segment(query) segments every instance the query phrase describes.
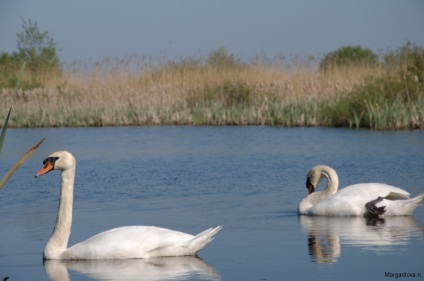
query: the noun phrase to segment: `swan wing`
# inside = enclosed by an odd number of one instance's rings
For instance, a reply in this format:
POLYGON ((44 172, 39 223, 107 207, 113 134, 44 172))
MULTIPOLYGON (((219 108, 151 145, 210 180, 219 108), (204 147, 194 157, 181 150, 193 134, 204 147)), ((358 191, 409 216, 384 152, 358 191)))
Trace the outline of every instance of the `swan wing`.
POLYGON ((409 198, 410 194, 406 191, 400 188, 393 186, 381 183, 362 183, 348 186, 340 190, 332 196, 348 196, 346 197, 352 196, 356 196, 365 198, 369 198, 370 200, 374 199, 378 197, 384 197, 389 196, 398 197, 395 199, 403 198, 401 199, 409 198))
POLYGON ((365 206, 367 203, 380 197, 385 198, 385 199, 378 203, 378 207, 383 206, 390 205, 391 200, 398 199, 404 199, 409 198, 409 193, 399 188, 385 184, 379 183, 365 183, 361 184, 357 184, 346 187, 340 190, 336 193, 323 200, 311 208, 311 212, 315 215, 336 216, 361 216, 366 214, 367 210, 365 206))

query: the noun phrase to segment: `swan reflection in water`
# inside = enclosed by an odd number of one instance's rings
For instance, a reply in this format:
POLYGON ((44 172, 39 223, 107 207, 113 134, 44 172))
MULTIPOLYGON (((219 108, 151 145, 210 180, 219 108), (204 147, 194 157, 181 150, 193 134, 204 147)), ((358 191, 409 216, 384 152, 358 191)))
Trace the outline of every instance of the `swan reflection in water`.
POLYGON ((378 253, 393 251, 393 246, 407 244, 411 236, 424 236, 424 226, 417 223, 413 217, 409 216, 398 216, 382 218, 344 217, 300 216, 299 219, 301 227, 308 235, 308 247, 312 262, 321 263, 333 263, 337 261, 341 254, 342 250, 342 245, 355 246, 378 253))
POLYGON ((201 259, 195 256, 188 256, 184 257, 165 257, 145 259, 109 260, 44 260, 44 267, 50 279, 54 281, 70 281, 68 269, 75 271, 88 276, 93 279, 98 280, 146 280, 150 281, 157 280, 185 280, 195 278, 195 279, 219 281, 221 279, 214 269, 209 266, 201 259))

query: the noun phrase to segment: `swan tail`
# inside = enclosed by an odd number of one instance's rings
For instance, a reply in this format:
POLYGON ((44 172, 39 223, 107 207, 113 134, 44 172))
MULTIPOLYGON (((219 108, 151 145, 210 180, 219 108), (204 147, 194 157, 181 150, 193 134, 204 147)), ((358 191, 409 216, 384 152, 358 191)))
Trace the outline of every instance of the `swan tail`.
POLYGON ((215 238, 215 235, 221 230, 223 226, 222 225, 212 228, 210 228, 198 234, 188 241, 184 243, 183 247, 189 248, 193 253, 194 254, 196 254, 204 247, 215 238))
POLYGON ((424 193, 422 193, 410 199, 404 200, 397 200, 393 201, 394 205, 392 206, 396 208, 391 208, 391 215, 412 215, 412 214, 415 210, 424 200, 424 193))
POLYGON ((391 192, 390 194, 384 197, 378 197, 377 199, 367 202, 365 206, 368 212, 368 215, 371 216, 390 215, 388 216, 397 215, 411 215, 415 210, 424 200, 424 192, 416 196, 417 197, 410 198, 403 194, 391 192), (383 202, 381 206, 377 206, 377 203, 381 202, 384 200, 389 200, 384 202, 383 202))
POLYGON ((419 206, 424 200, 424 193, 422 193, 418 195, 417 196, 412 198, 408 200, 407 200, 409 205, 410 203, 413 207, 412 212, 416 209, 415 208, 419 206))

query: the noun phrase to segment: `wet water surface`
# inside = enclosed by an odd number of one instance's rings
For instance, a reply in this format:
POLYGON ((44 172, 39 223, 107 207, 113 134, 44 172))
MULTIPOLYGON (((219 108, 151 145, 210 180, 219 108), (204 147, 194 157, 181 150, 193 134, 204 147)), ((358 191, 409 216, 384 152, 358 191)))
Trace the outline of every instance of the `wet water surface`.
MULTIPOLYGON (((305 181, 308 170, 318 164, 330 164, 338 173, 341 187, 360 182, 383 182, 406 189, 413 195, 424 192, 424 131, 393 132, 316 128, 222 127, 119 127, 111 128, 30 129, 9 130, 0 159, 0 176, 4 175, 23 153, 44 136, 46 141, 17 172, 0 192, 0 279, 8 275, 11 280, 290 280, 300 279, 319 280, 380 280, 399 277, 424 278, 424 206, 419 207, 413 216, 380 219, 346 218, 299 217, 296 212, 299 201, 307 195, 305 181), (42 252, 55 224, 61 175, 56 171, 34 180, 34 175, 42 166, 42 161, 52 152, 65 149, 73 153, 77 160, 73 222, 70 246, 102 231, 123 225, 153 225, 196 234, 212 226, 225 225, 214 240, 201 251, 199 257, 160 258, 147 260, 110 261, 49 261, 43 264, 42 252)), ((326 187, 324 182, 318 188, 326 187)))

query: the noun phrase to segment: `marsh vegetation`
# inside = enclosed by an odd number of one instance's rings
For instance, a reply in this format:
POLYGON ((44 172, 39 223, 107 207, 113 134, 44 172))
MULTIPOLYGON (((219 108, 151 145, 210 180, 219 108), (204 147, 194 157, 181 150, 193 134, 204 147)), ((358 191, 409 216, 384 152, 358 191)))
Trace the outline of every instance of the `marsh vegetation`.
MULTIPOLYGON (((238 125, 303 126, 334 126, 385 130, 390 129, 424 129, 424 48, 408 42, 395 50, 388 50, 377 56, 360 47, 342 48, 322 58, 308 57, 277 57, 269 58, 261 56, 245 61, 221 48, 213 51, 206 57, 181 58, 172 60, 154 59, 135 55, 121 58, 109 58, 94 62, 79 61, 41 71, 29 73, 24 79, 26 86, 13 98, 13 90, 7 87, 8 83, 1 83, 0 102, 0 120, 5 118, 8 104, 14 103, 14 114, 9 122, 10 127, 67 127, 92 126, 188 125, 238 125)), ((5 72, 5 64, 0 64, 0 74, 5 72)))

